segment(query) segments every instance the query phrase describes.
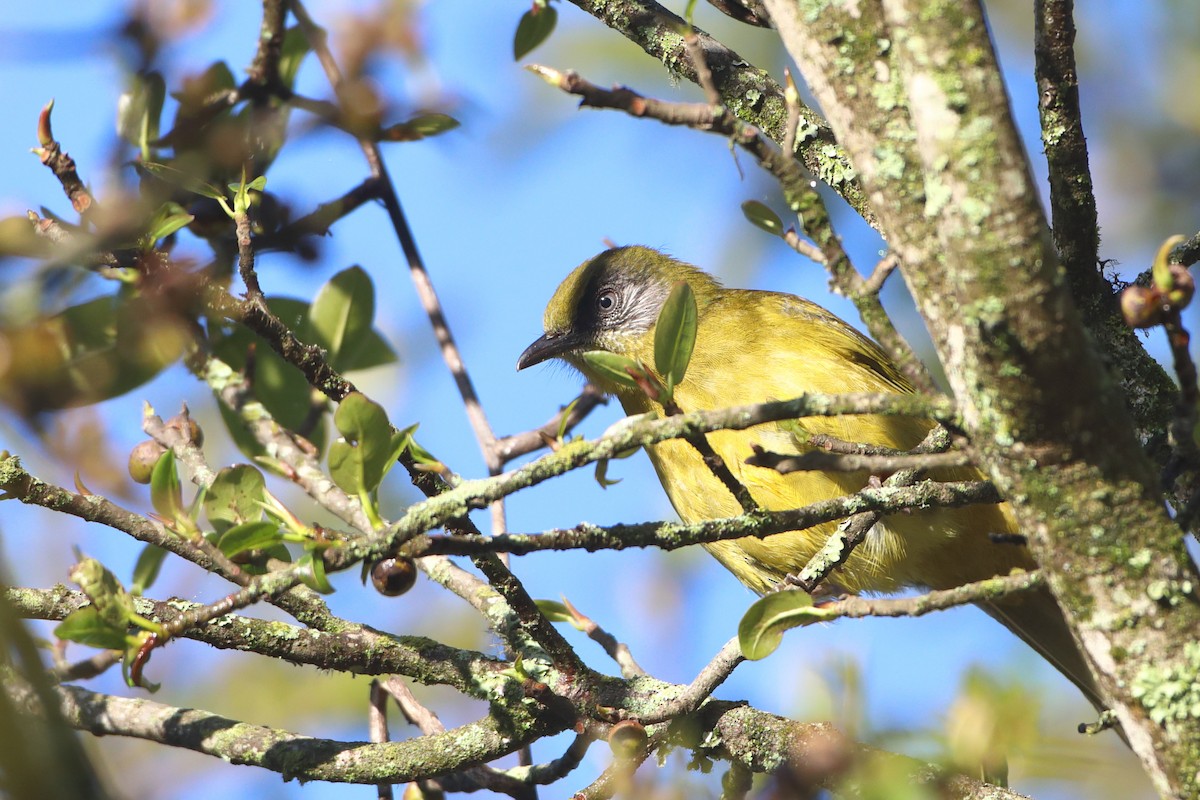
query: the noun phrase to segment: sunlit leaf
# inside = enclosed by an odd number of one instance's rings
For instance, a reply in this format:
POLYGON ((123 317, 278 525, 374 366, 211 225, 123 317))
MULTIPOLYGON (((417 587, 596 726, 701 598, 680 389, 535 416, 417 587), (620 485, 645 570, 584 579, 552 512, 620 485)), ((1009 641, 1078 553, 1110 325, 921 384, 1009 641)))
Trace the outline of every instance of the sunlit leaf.
POLYGON ((227 556, 231 557, 246 551, 258 549, 265 549, 282 542, 282 535, 280 529, 274 522, 260 520, 251 522, 245 522, 234 526, 225 531, 218 541, 218 547, 227 556))
POLYGON ((742 203, 741 208, 747 220, 761 229, 776 236, 782 236, 784 232, 784 227, 781 219, 774 211, 761 202, 751 200, 742 203))
POLYGON ((261 508, 259 504, 263 499, 265 480, 260 471, 252 466, 243 464, 221 469, 212 482, 203 501, 203 508, 210 523, 219 531, 241 523, 258 521, 261 517, 261 508))
POLYGON ((588 351, 581 354, 581 358, 587 363, 592 374, 611 382, 630 387, 635 388, 639 385, 629 371, 645 374, 643 368, 634 360, 624 356, 606 351, 588 351))
POLYGON ((181 487, 173 451, 168 449, 158 459, 151 474, 150 490, 152 504, 159 515, 170 522, 183 512, 181 487))
POLYGON ((345 371, 345 361, 362 345, 371 329, 375 311, 374 287, 370 278, 361 267, 354 266, 340 272, 331 278, 319 291, 308 311, 308 317, 316 343, 328 351, 332 367, 345 371))
POLYGON ((301 581, 310 588, 322 594, 329 594, 335 592, 334 588, 327 578, 323 559, 320 553, 309 551, 297 562, 297 566, 301 568, 301 581))
POLYGON ((831 611, 814 606, 811 595, 802 591, 779 591, 759 599, 746 612, 739 624, 738 637, 742 653, 747 659, 756 660, 766 657, 779 646, 784 632, 792 628, 799 627, 826 620, 834 616, 831 611))
POLYGON ((544 42, 551 34, 556 26, 557 18, 557 10, 544 0, 536 3, 522 15, 515 33, 513 41, 513 60, 520 60, 544 42))
POLYGON ((135 564, 132 579, 132 584, 130 590, 131 594, 139 596, 152 586, 158 575, 168 551, 155 545, 148 544, 144 547, 135 564))
POLYGON ((371 491, 379 485, 386 471, 389 459, 393 457, 393 435, 385 412, 380 406, 359 393, 353 393, 343 399, 334 415, 334 423, 343 438, 330 444, 328 459, 330 475, 339 487, 351 494, 371 491))
POLYGON ((697 305, 693 291, 687 282, 679 282, 674 286, 659 315, 655 330, 655 367, 664 380, 669 394, 682 381, 691 358, 697 333, 697 305))

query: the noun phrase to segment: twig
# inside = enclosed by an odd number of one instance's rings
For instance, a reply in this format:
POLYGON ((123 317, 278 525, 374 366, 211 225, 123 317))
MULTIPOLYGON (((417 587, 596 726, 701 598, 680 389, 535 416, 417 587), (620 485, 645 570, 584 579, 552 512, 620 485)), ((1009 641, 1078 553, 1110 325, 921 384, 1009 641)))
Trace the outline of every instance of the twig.
POLYGON ((58 180, 76 212, 85 217, 93 209, 94 199, 79 176, 73 158, 63 151, 60 144, 53 136, 51 118, 54 103, 52 99, 42 110, 39 115, 37 131, 39 146, 33 152, 38 156, 41 163, 49 168, 58 180))
POLYGON ((784 97, 787 109, 787 121, 781 148, 785 154, 795 154, 796 137, 801 115, 801 104, 799 100, 799 93, 789 67, 784 67, 785 80, 784 97))
POLYGON ((745 660, 737 637, 727 642, 705 666, 683 692, 658 707, 653 714, 641 716, 637 720, 645 725, 671 720, 693 713, 729 677, 737 666, 745 660))
MULTIPOLYGON (((701 30, 695 28, 722 104, 747 122, 762 127, 776 141, 783 141, 786 112, 783 91, 767 72, 752 65, 744 58, 701 30)), ((687 55, 682 32, 687 29, 686 21, 654 0, 569 0, 574 4, 635 43, 664 64, 670 72, 698 82, 692 61, 687 55)), ((878 228, 879 224, 844 152, 833 136, 827 123, 809 107, 801 107, 803 131, 797 154, 807 169, 831 186, 872 226, 878 228)))
POLYGON ((948 589, 932 591, 915 597, 878 599, 853 596, 823 604, 821 610, 830 614, 829 620, 841 618, 884 617, 918 617, 932 612, 983 601, 993 600, 1044 586, 1045 580, 1041 572, 1036 570, 994 577, 948 589))
MULTIPOLYGON (((64 716, 72 726, 97 734, 135 737, 215 756, 232 763, 258 766, 287 774, 291 779, 402 783, 446 771, 460 764, 490 761, 510 753, 526 740, 556 733, 563 728, 543 720, 522 724, 514 730, 511 718, 501 725, 488 718, 452 729, 442 734, 403 741, 373 744, 322 739, 238 721, 200 710, 174 707, 144 699, 131 699, 98 693, 70 685, 57 687, 56 693, 64 716)), ((3 689, 26 709, 37 714, 36 701, 29 690, 8 682, 3 689)))
POLYGON ((854 494, 820 501, 801 508, 782 511, 763 511, 750 515, 688 523, 658 522, 605 526, 583 523, 569 529, 554 529, 536 534, 505 534, 497 537, 432 535, 414 537, 399 548, 399 554, 421 558, 427 554, 466 555, 494 551, 521 555, 551 550, 621 550, 633 547, 653 547, 664 550, 673 550, 697 544, 751 537, 761 538, 787 531, 806 529, 868 510, 891 513, 913 508, 943 508, 1002 501, 995 487, 986 482, 941 482, 926 481, 912 486, 868 487, 854 494))
POLYGON ((574 618, 576 626, 590 638, 601 646, 605 651, 619 666, 623 677, 643 676, 647 674, 636 661, 627 645, 619 640, 602 628, 589 617, 580 612, 571 602, 564 597, 563 604, 574 618))
POLYGON ((560 432, 570 431, 584 419, 596 406, 607 403, 607 397, 591 383, 585 385, 579 396, 539 428, 501 438, 496 441, 496 452, 501 461, 505 463, 526 454, 542 449, 547 441, 556 438, 560 432))
POLYGON ((750 465, 769 468, 783 474, 799 471, 823 471, 846 472, 868 471, 874 474, 885 474, 905 469, 925 469, 959 467, 967 466, 973 463, 969 454, 960 452, 921 454, 873 455, 844 454, 820 451, 812 451, 793 456, 772 453, 755 446, 755 454, 745 461, 750 465))
POLYGON ((900 265, 899 257, 891 252, 879 261, 871 273, 862 285, 862 292, 878 295, 887 279, 900 265))
MULTIPOLYGON (((400 674, 419 677, 426 682, 446 685, 469 696, 493 700, 486 687, 494 684, 509 664, 475 651, 455 648, 422 637, 385 634, 363 625, 347 622, 339 630, 325 631, 231 614, 217 623, 198 626, 179 635, 218 649, 249 652, 295 664, 312 665, 328 670, 368 675, 400 674)), ((23 618, 59 621, 91 601, 82 592, 70 590, 60 585, 50 589, 12 588, 1 590, 5 598, 23 618)), ((141 597, 133 599, 136 613, 167 625, 184 613, 204 606, 179 600, 162 601, 141 597)), ((75 680, 90 676, 79 674, 68 679, 75 680)))
POLYGON ((1073 48, 1076 33, 1073 18, 1074 0, 1035 0, 1035 73, 1040 97, 1039 108, 1042 136, 1048 167, 1053 236, 1058 253, 1068 273, 1076 272, 1094 274, 1098 266, 1099 238, 1095 200, 1079 103, 1078 78, 1073 48))
POLYGON ((721 106, 721 97, 713 81, 712 71, 709 69, 699 37, 693 27, 689 26, 684 35, 684 45, 696 76, 697 82, 702 89, 707 101, 710 106, 721 106))
MULTIPOLYGON (((387 721, 387 700, 388 694, 382 687, 379 678, 371 681, 370 687, 368 713, 368 724, 369 740, 373 743, 382 743, 390 740, 387 721)), ((390 783, 381 783, 376 785, 377 800, 394 800, 394 792, 390 783)))
MULTIPOLYGON (((784 583, 796 586, 812 594, 835 569, 845 563, 853 552, 866 538, 870 530, 881 520, 883 513, 877 510, 870 510, 855 515, 846 520, 797 574, 786 576, 784 583)), ((910 467, 901 469, 884 480, 884 487, 898 487, 912 485, 924 470, 910 467)), ((936 425, 915 449, 919 451, 938 446, 946 433, 936 425)))
MULTIPOLYGON (((385 166, 377 142, 359 137, 359 143, 369 164, 372 176, 378 181, 379 196, 383 201, 407 262, 417 295, 434 331, 442 356, 453 377, 490 474, 495 476, 504 468, 496 450, 496 436, 487 418, 456 343, 402 207, 393 182, 385 166)), ((322 30, 313 21, 300 0, 292 0, 292 10, 314 49, 330 84, 339 98, 343 87, 343 77, 322 30)), ((502 533, 506 528, 503 504, 497 503, 492 506, 493 533, 502 533)))
POLYGON ((287 0, 263 0, 263 15, 258 40, 258 47, 254 58, 248 70, 250 80, 269 92, 282 88, 279 73, 283 42, 285 37, 288 6, 287 0))

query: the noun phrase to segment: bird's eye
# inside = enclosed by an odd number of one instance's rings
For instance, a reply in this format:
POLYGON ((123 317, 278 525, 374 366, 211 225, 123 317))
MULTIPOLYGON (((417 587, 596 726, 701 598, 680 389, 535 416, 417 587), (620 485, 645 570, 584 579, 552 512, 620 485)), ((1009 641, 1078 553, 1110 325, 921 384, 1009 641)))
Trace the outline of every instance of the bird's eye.
POLYGON ((616 297, 616 293, 613 289, 608 289, 603 291, 597 296, 596 303, 598 309, 602 312, 609 312, 615 307, 617 302, 616 297))

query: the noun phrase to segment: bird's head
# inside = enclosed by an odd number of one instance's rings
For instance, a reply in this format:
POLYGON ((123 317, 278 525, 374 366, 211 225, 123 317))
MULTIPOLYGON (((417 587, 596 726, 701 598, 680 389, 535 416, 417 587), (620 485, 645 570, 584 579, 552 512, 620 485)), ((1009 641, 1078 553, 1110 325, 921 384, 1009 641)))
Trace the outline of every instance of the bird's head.
POLYGON ((649 364, 653 363, 654 328, 661 310, 676 283, 684 281, 690 284, 701 310, 720 288, 713 278, 700 270, 648 247, 630 246, 607 250, 579 266, 561 283, 548 304, 544 316, 544 335, 531 344, 518 359, 517 368, 522 369, 553 358, 562 359, 595 380, 580 354, 591 351, 607 351, 649 364))

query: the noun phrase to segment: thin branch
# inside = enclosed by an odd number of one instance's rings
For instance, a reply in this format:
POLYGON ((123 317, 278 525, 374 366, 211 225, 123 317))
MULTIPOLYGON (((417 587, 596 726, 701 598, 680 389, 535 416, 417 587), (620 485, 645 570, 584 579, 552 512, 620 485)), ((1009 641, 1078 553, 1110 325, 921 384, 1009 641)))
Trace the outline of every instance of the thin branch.
POLYGON ((1040 571, 1032 571, 994 577, 944 590, 933 591, 915 597, 878 599, 854 596, 823 604, 821 611, 829 614, 827 621, 839 618, 888 617, 918 617, 933 612, 969 604, 993 600, 1045 586, 1045 579, 1040 571))
POLYGON ((681 693, 657 707, 652 714, 638 717, 638 721, 645 725, 672 720, 692 713, 702 705, 745 659, 742 653, 739 641, 736 637, 727 642, 698 674, 691 684, 681 693))
POLYGON ((463 555, 494 551, 523 555, 535 552, 580 549, 591 551, 603 549, 619 550, 635 547, 654 547, 666 551, 694 545, 750 537, 762 538, 786 531, 802 530, 869 510, 885 514, 916 508, 927 509, 1000 502, 1001 498, 994 486, 986 482, 925 482, 910 486, 867 487, 853 494, 821 501, 796 509, 781 511, 764 511, 749 515, 689 523, 657 522, 605 526, 583 523, 569 529, 554 529, 536 534, 506 534, 495 537, 473 536, 415 536, 399 548, 400 553, 412 557, 422 557, 429 553, 463 555))
POLYGON ((1073 49, 1076 32, 1073 19, 1074 0, 1035 0, 1035 71, 1040 97, 1039 107, 1042 136, 1048 166, 1053 236, 1059 256, 1068 272, 1097 272, 1099 257, 1099 232, 1096 207, 1079 102, 1078 78, 1073 49))
MULTIPOLYGON (((368 726, 369 740, 373 743, 381 743, 390 741, 387 719, 387 701, 388 695, 382 687, 379 678, 371 681, 370 688, 368 714, 368 726)), ((394 792, 390 783, 378 783, 376 787, 377 800, 394 800, 394 792)))
POLYGON ((620 668, 623 677, 643 676, 647 674, 643 668, 637 663, 627 645, 617 639, 601 627, 590 618, 582 613, 565 597, 562 602, 574 619, 574 625, 587 635, 591 639, 600 645, 620 668))
MULTIPOLYGON (((393 182, 387 170, 377 143, 360 137, 359 143, 370 166, 372 176, 378 180, 379 195, 382 199, 408 265, 418 298, 431 324, 443 358, 453 377, 490 474, 495 476, 504 468, 496 450, 497 438, 487 418, 452 332, 401 205, 393 182)), ((317 54, 329 82, 338 96, 342 93, 343 77, 322 30, 314 23, 300 0, 292 0, 292 10, 317 54)), ((502 533, 506 527, 503 505, 498 503, 492 506, 493 533, 502 533)))
POLYGON ((501 461, 505 463, 521 456, 541 449, 546 446, 547 441, 556 439, 562 433, 570 431, 599 405, 607 403, 607 396, 589 382, 575 399, 549 420, 537 429, 500 438, 496 443, 496 452, 501 461))
POLYGON ((93 208, 95 200, 78 174, 74 159, 63 150, 60 144, 53 136, 51 118, 54 103, 52 99, 42 110, 39 115, 37 132, 39 147, 33 150, 43 165, 47 166, 58 180, 76 212, 85 217, 93 208))
POLYGON ((767 452, 756 446, 754 455, 746 460, 747 464, 772 469, 782 474, 800 471, 852 472, 867 471, 877 475, 886 474, 905 469, 926 469, 970 466, 973 462, 969 454, 962 452, 932 453, 928 454, 866 455, 812 451, 793 456, 767 452))
MULTIPOLYGON (((283 730, 241 722, 204 711, 174 707, 143 699, 129 699, 92 692, 72 685, 58 686, 57 693, 63 714, 72 726, 96 734, 134 737, 215 756, 230 763, 257 766, 285 774, 291 779, 365 783, 402 783, 442 773, 464 764, 490 761, 512 752, 525 741, 558 732, 563 726, 543 719, 520 721, 508 716, 502 727, 490 718, 467 724, 441 734, 402 741, 375 744, 315 738, 283 730)), ((36 701, 26 689, 5 683, 8 694, 31 711, 36 711, 36 701)))
MULTIPOLYGON (((722 103, 743 120, 764 130, 777 142, 783 141, 787 116, 783 90, 767 72, 752 65, 744 58, 700 29, 694 29, 722 103)), ((574 4, 641 47, 646 53, 662 62, 671 73, 699 83, 692 60, 688 59, 682 31, 687 29, 686 21, 654 0, 569 0, 574 4)), ((879 227, 876 217, 841 146, 833 137, 825 120, 812 109, 802 105, 798 155, 805 167, 839 194, 873 227, 879 227)))

